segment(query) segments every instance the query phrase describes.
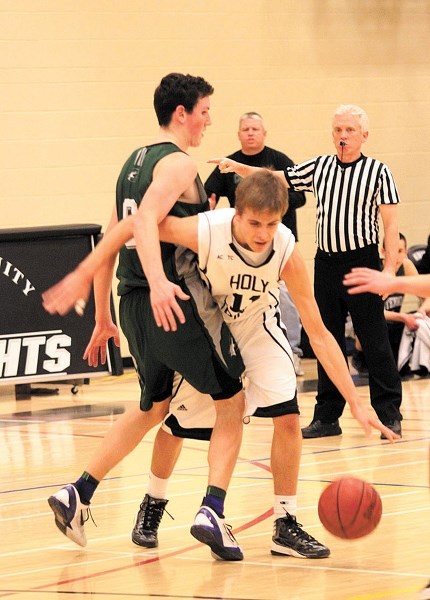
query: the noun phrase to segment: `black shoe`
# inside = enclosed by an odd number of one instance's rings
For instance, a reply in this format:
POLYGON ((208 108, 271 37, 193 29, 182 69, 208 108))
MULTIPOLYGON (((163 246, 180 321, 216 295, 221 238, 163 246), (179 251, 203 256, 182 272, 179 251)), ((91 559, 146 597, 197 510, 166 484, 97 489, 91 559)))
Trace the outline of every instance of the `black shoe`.
MULTIPOLYGON (((384 423, 384 425, 396 434, 398 434, 401 438, 402 436, 401 423, 397 420, 394 421, 389 423, 384 423)), ((381 433, 380 438, 380 439, 385 440, 388 438, 384 435, 386 434, 381 433)))
POLYGON ((148 548, 153 548, 158 546, 158 541, 157 532, 168 500, 154 498, 146 494, 140 506, 135 525, 132 532, 132 541, 137 545, 148 548))
POLYGON ((339 421, 337 420, 332 423, 323 423, 320 419, 312 422, 306 427, 301 429, 303 438, 314 438, 334 436, 341 435, 342 431, 339 425, 339 421))
POLYGON ((279 518, 274 522, 274 532, 272 538, 272 543, 271 554, 276 555, 288 555, 300 558, 327 558, 330 554, 330 550, 307 533, 301 528, 301 524, 297 523, 296 517, 291 516, 288 512, 285 517, 279 518))

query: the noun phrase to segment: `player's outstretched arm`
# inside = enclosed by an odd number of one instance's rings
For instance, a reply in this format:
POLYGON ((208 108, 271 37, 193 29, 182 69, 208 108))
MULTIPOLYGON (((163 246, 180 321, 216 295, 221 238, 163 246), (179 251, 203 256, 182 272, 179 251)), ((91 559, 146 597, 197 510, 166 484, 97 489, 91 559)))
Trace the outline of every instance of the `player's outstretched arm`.
MULTIPOLYGON (((76 268, 59 282, 47 290, 42 294, 43 306, 50 314, 66 315, 73 308, 78 311, 83 310, 90 293, 93 279, 98 272, 114 260, 121 247, 132 238, 135 221, 135 216, 131 216, 118 222, 110 228, 96 247, 76 268)), ((167 217, 159 224, 160 240, 186 246, 197 252, 198 245, 197 240, 198 225, 197 217, 167 217)))
POLYGON ((180 218, 172 216, 167 216, 159 225, 159 235, 161 241, 168 242, 186 247, 196 252, 198 251, 198 215, 180 218))
MULTIPOLYGON (((259 171, 266 167, 257 167, 251 166, 241 163, 229 158, 214 158, 207 161, 208 163, 217 164, 219 169, 222 174, 235 173, 244 178, 254 173, 259 171)), ((276 175, 288 186, 283 170, 274 171, 272 172, 276 175)))
POLYGON ((123 245, 132 237, 134 216, 122 220, 106 233, 94 250, 70 273, 59 282, 41 294, 43 305, 47 313, 65 315, 74 307, 78 314, 82 314, 91 290, 93 278, 97 271, 113 260, 123 245))
POLYGON ((282 275, 299 313, 303 326, 308 334, 311 345, 318 359, 323 366, 327 374, 349 405, 352 414, 364 429, 366 435, 370 435, 372 427, 383 433, 391 443, 400 438, 381 423, 375 414, 362 405, 344 357, 335 339, 325 326, 320 315, 319 309, 314 297, 303 259, 296 246, 283 271, 282 275))
POLYGON ((399 277, 375 270, 367 268, 353 268, 351 272, 345 275, 344 284, 349 288, 348 293, 353 294, 368 292, 383 295, 387 293, 400 292, 415 294, 422 297, 430 296, 430 275, 420 275, 399 277))

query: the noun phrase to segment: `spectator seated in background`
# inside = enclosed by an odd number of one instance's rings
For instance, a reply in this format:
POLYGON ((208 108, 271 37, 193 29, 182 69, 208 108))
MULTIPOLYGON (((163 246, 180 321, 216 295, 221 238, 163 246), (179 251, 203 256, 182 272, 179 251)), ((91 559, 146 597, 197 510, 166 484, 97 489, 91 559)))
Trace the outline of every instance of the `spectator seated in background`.
POLYGON ((427 242, 427 246, 423 255, 421 259, 417 265, 417 269, 419 274, 430 274, 430 234, 427 242))
POLYGON ((413 331, 404 328, 399 348, 398 361, 399 371, 407 370, 412 373, 421 376, 427 376, 430 372, 430 296, 423 301, 418 310, 414 315, 417 319, 417 328, 413 331))
MULTIPOLYGON (((415 333, 423 327, 418 336, 416 355, 415 366, 424 360, 424 367, 428 362, 425 357, 426 340, 430 340, 430 331, 425 321, 426 313, 430 311, 430 298, 426 299, 419 309, 413 313, 402 311, 404 293, 393 293, 386 298, 384 304, 384 315, 387 322, 390 342, 400 373, 404 376, 414 370, 420 371, 419 367, 413 370, 409 363, 412 357, 414 344, 416 337, 415 333), (399 353, 400 346, 402 351, 399 353)), ((408 257, 407 241, 403 234, 399 232, 399 245, 398 258, 396 264, 396 276, 417 275, 418 271, 413 262, 408 257)), ((361 374, 366 374, 367 367, 358 338, 356 338, 355 350, 352 357, 352 366, 361 374)), ((384 258, 384 244, 381 254, 384 258)))

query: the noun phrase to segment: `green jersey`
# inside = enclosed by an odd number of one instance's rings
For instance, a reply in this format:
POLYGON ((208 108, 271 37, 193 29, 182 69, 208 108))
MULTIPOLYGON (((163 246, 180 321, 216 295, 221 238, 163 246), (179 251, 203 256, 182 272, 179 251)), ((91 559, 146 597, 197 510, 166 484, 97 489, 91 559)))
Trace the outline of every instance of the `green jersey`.
MULTIPOLYGON (((117 215, 119 220, 136 212, 145 193, 152 181, 154 168, 158 161, 170 154, 176 152, 182 152, 181 148, 170 142, 164 142, 140 148, 133 152, 124 165, 118 179, 116 191, 116 201, 117 215)), ((117 274, 119 280, 118 295, 124 295, 136 288, 148 287, 148 283, 132 239, 126 246, 121 249, 117 274)), ((161 253, 164 270, 167 277, 170 281, 177 283, 190 272, 195 272, 197 268, 196 257, 191 250, 169 243, 161 242, 161 253)), ((194 215, 209 208, 206 194, 199 176, 196 176, 196 183, 200 198, 200 203, 194 204, 178 200, 169 211, 170 215, 182 217, 194 215)))

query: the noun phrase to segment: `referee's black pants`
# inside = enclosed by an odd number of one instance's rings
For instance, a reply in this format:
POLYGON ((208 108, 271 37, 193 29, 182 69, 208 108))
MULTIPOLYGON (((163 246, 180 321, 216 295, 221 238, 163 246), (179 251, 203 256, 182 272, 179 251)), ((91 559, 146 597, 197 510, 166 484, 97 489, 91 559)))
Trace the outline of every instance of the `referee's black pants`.
MULTIPOLYGON (((350 313, 355 333, 360 341, 369 371, 369 382, 371 403, 382 423, 387 424, 402 419, 400 408, 402 397, 401 382, 389 340, 382 299, 377 295, 369 293, 353 295, 347 294, 347 289, 342 282, 345 274, 355 267, 367 267, 380 270, 380 262, 377 245, 372 245, 361 249, 352 251, 330 254, 318 250, 315 258, 314 287, 316 300, 325 324, 340 346, 347 362, 345 342, 345 322, 348 311, 350 313)), ((342 414, 345 405, 345 401, 318 361, 318 389, 313 419, 328 423, 336 421, 342 414)))

